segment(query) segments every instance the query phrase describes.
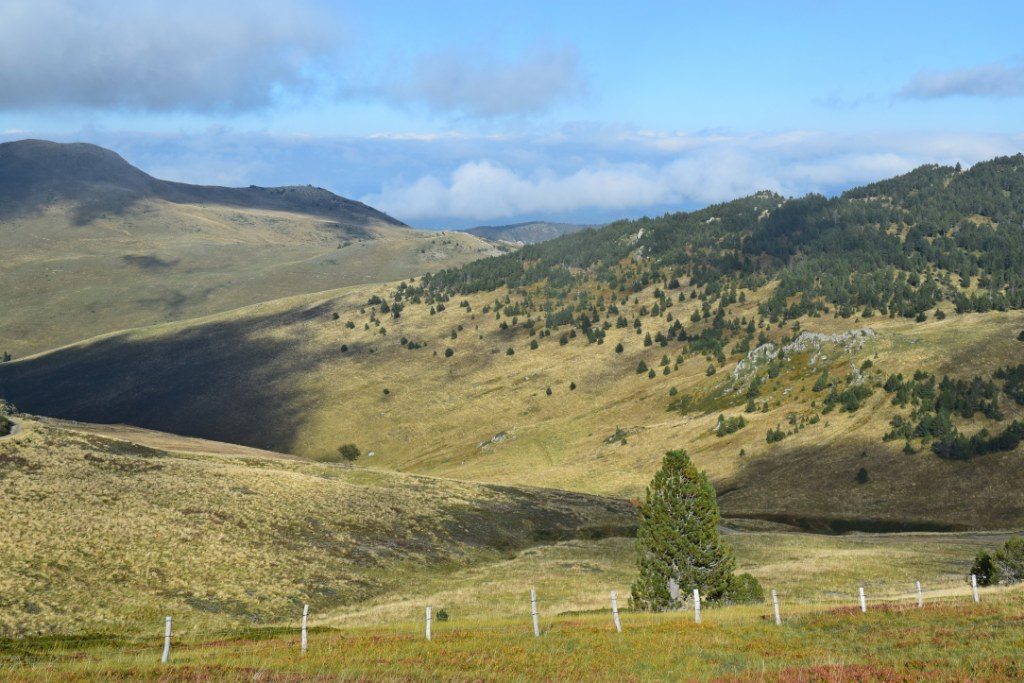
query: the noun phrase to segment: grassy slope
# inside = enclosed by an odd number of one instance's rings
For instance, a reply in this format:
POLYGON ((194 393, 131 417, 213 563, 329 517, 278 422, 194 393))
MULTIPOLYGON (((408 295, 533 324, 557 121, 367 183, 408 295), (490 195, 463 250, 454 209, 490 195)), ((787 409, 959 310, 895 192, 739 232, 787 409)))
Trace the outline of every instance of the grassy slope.
MULTIPOLYGON (((657 369, 663 352, 674 358, 674 345, 646 347, 632 329, 610 329, 605 345, 587 345, 581 337, 561 346, 555 334, 530 351, 530 337, 522 329, 502 330, 482 309, 494 296, 471 296, 472 314, 452 300, 444 312, 430 316, 426 305, 408 306, 398 321, 384 316, 385 337, 370 321, 367 297, 386 288, 367 286, 267 303, 198 321, 135 331, 0 367, 0 388, 25 410, 102 422, 125 422, 318 457, 349 441, 375 453, 368 466, 481 481, 548 486, 625 497, 640 495, 666 449, 686 447, 720 487, 725 514, 778 517, 820 529, 839 519, 877 528, 1014 528, 1024 521, 1018 490, 1024 467, 1020 453, 990 455, 971 462, 944 462, 925 450, 911 456, 900 453, 901 442, 881 443, 893 410, 880 388, 856 414, 835 412, 778 444, 766 444, 765 433, 792 413, 811 415, 810 401, 823 398, 809 390, 820 367, 794 366, 764 389, 770 411, 748 415, 749 427, 721 439, 710 434, 719 412, 740 415, 742 406, 685 414, 666 411, 669 387, 698 395, 712 393, 735 366, 736 355, 712 378, 706 377, 707 360, 693 356, 671 374, 650 379, 633 371, 640 359, 657 369), (627 444, 608 440, 619 426, 628 431, 627 444), (412 351, 398 344, 402 336, 428 346, 412 351), (869 484, 854 483, 860 466, 870 471, 869 484)), ((829 333, 869 325, 878 335, 856 354, 833 353, 829 362, 837 375, 870 358, 878 375, 919 369, 967 377, 986 373, 1019 356, 1024 346, 1014 338, 1024 324, 1024 314, 992 312, 918 323, 877 317, 866 320, 803 319, 803 329, 829 333)), ((753 315, 760 293, 751 293, 734 315, 753 315)), ((689 300, 670 309, 684 321, 697 302, 689 300)), ((1021 408, 1003 399, 1008 418, 1021 417, 1021 408)), ((637 306, 631 301, 621 311, 631 320, 637 306)), ((651 302, 647 291, 639 295, 641 304, 651 302)), ((792 331, 775 329, 772 338, 792 331)))
POLYGON ((479 562, 500 560, 518 548, 554 539, 627 532, 634 521, 632 510, 623 502, 555 491, 490 486, 296 461, 265 452, 239 452, 186 440, 177 451, 172 436, 162 435, 163 450, 69 426, 22 418, 22 431, 0 442, 0 556, 0 631, 7 635, 130 628, 173 612, 196 628, 277 621, 307 600, 324 610, 354 603, 422 577, 441 575, 479 562))
MULTIPOLYGON (((767 589, 775 588, 784 604, 849 604, 856 599, 858 585, 863 585, 873 601, 913 594, 915 580, 930 592, 963 591, 972 559, 981 547, 995 548, 1009 536, 1002 533, 920 533, 827 535, 770 531, 736 531, 728 534, 727 541, 736 554, 739 571, 753 573, 767 589)), ((317 623, 335 626, 404 622, 415 616, 426 603, 447 609, 455 623, 484 616, 510 618, 523 615, 524 596, 535 586, 546 614, 567 614, 606 609, 609 590, 616 590, 625 608, 636 573, 634 541, 627 538, 611 538, 595 541, 575 540, 523 550, 510 559, 457 571, 443 577, 429 577, 359 604, 318 615, 317 623)))
POLYGON ((0 265, 0 289, 4 294, 4 305, 0 312, 0 349, 19 357, 115 330, 204 315, 279 297, 361 283, 393 280, 464 263, 497 252, 485 241, 464 233, 425 233, 368 218, 358 225, 342 225, 331 219, 282 211, 178 203, 146 198, 121 211, 99 215, 83 225, 75 225, 73 205, 51 205, 40 213, 0 219, 5 257, 0 265))
POLYGON ((513 489, 306 463, 272 453, 127 428, 68 424, 19 416, 24 431, 0 443, 0 517, 15 531, 0 541, 0 585, 4 634, 22 637, 0 641, 0 672, 7 680, 154 678, 240 680, 302 676, 470 679, 581 678, 614 680, 777 675, 784 680, 815 680, 823 676, 982 676, 987 680, 1013 680, 1020 635, 1014 624, 1024 617, 1020 591, 983 590, 981 608, 970 603, 963 578, 977 549, 1001 544, 1006 534, 854 534, 843 536, 733 530, 726 535, 741 568, 780 592, 786 624, 780 629, 766 621, 766 605, 708 608, 698 629, 688 615, 635 615, 627 609, 628 587, 635 571, 630 538, 580 539, 537 545, 536 532, 593 535, 585 529, 627 523, 632 515, 618 503, 551 491, 513 489), (294 618, 307 600, 313 611, 310 654, 297 656, 294 618), (165 612, 176 616, 171 669, 157 666, 160 629, 165 612), (424 604, 448 610, 450 622, 435 622, 433 644, 422 642, 419 621, 424 604), (886 613, 884 604, 911 604, 913 580, 921 580, 928 592, 928 610, 886 613), (539 589, 543 639, 529 635, 526 598, 530 585, 539 589), (625 634, 613 634, 606 602, 610 588, 620 593, 625 634), (866 617, 853 609, 858 584, 866 587, 872 606, 866 617), (30 637, 39 632, 75 635, 30 637))

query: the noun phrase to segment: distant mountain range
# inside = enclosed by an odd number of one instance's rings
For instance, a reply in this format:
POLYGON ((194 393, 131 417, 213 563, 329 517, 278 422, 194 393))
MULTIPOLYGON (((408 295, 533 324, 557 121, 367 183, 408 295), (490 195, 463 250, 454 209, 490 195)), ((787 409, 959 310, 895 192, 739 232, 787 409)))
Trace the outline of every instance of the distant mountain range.
POLYGON ((548 240, 585 229, 602 227, 600 224, 584 224, 562 223, 542 221, 533 221, 507 225, 491 226, 479 226, 465 230, 465 232, 494 241, 502 241, 517 244, 531 244, 548 240))
POLYGON ((75 205, 74 222, 80 226, 104 214, 123 212, 134 203, 144 199, 158 199, 179 204, 212 204, 250 209, 265 209, 295 212, 337 220, 349 227, 361 227, 371 221, 404 227, 404 223, 362 203, 341 197, 321 188, 311 186, 259 187, 234 188, 194 185, 157 179, 130 164, 114 151, 86 143, 65 144, 39 140, 24 140, 0 144, 0 218, 7 218, 38 210, 56 202, 70 202, 75 205))
POLYGON ((36 139, 0 144, 0 233, 5 255, 0 261, 0 351, 19 357, 114 330, 211 314, 276 298, 352 285, 406 278, 499 253, 491 242, 460 232, 437 233, 415 230, 375 208, 312 186, 230 188, 194 185, 158 179, 135 167, 113 151, 90 144, 61 144, 36 139))

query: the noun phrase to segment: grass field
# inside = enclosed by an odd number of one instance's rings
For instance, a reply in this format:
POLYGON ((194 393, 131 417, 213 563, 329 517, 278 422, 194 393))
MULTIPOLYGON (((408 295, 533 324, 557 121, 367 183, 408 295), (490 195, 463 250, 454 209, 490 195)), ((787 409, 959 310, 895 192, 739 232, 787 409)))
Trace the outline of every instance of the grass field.
POLYGON ((73 206, 54 205, 39 214, 0 220, 5 242, 5 257, 0 266, 0 286, 5 302, 0 311, 0 353, 7 351, 19 358, 101 334, 144 325, 193 318, 277 298, 353 285, 405 278, 499 253, 483 239, 460 232, 431 233, 371 220, 344 226, 328 219, 293 212, 208 205, 176 204, 148 198, 119 213, 99 216, 84 225, 72 225, 73 206))
POLYGON ((700 626, 687 614, 622 614, 623 633, 615 633, 609 611, 552 617, 542 612, 542 637, 533 637, 526 613, 518 619, 435 622, 430 643, 423 638, 422 623, 411 621, 393 626, 311 630, 308 653, 300 654, 297 629, 269 629, 230 634, 209 633, 180 637, 172 648, 170 664, 160 664, 161 634, 157 624, 148 633, 128 638, 34 639, 0 642, 0 670, 8 680, 321 680, 649 680, 814 681, 1019 680, 1024 673, 1019 654, 1024 644, 1024 592, 984 591, 978 606, 965 594, 931 601, 921 610, 906 602, 870 605, 867 615, 852 607, 786 611, 782 626, 773 625, 765 605, 705 609, 700 626))
MULTIPOLYGON (((787 532, 745 531, 728 533, 727 540, 736 553, 740 571, 752 572, 767 589, 775 588, 783 600, 809 604, 847 604, 856 599, 858 585, 874 596, 899 596, 913 593, 915 580, 931 591, 963 590, 971 561, 979 549, 996 547, 1009 535, 997 533, 948 534, 930 533, 896 534, 850 534, 839 536, 787 532)), ((597 541, 576 540, 519 551, 514 557, 438 576, 428 576, 348 608, 337 609, 317 616, 317 622, 327 625, 402 622, 429 604, 444 608, 457 620, 485 615, 507 617, 522 613, 529 589, 535 586, 548 613, 561 614, 599 610, 607 606, 609 590, 615 590, 625 601, 636 572, 633 539, 611 538, 597 541)))
MULTIPOLYGON (((22 409, 97 422, 126 422, 162 430, 257 446, 317 458, 350 441, 375 454, 363 466, 483 482, 553 487, 625 498, 640 496, 666 450, 684 447, 717 485, 725 514, 787 522, 813 529, 931 530, 1006 529, 1024 524, 1017 483, 1024 474, 1021 451, 993 454, 968 462, 940 460, 925 447, 912 455, 902 453, 902 441, 882 442, 893 412, 889 396, 878 388, 857 413, 834 412, 774 445, 766 442, 766 430, 817 413, 822 396, 810 390, 820 370, 798 363, 764 387, 766 410, 745 414, 748 426, 723 438, 711 434, 719 414, 744 415, 742 398, 684 414, 668 410, 670 389, 699 396, 724 391, 738 355, 708 378, 706 358, 690 357, 667 375, 661 373, 661 356, 675 357, 673 347, 646 346, 634 330, 611 328, 606 344, 587 344, 585 339, 531 338, 521 326, 504 330, 483 309, 495 299, 493 294, 468 296, 469 310, 454 300, 432 316, 425 305, 408 305, 398 320, 382 314, 374 322, 367 298, 388 292, 388 286, 360 286, 323 294, 296 296, 204 318, 107 336, 32 359, 0 366, 0 387, 22 409), (640 360, 660 372, 652 379, 634 371, 640 360), (854 480, 861 467, 871 475, 864 485, 854 480), (402 339, 424 345, 410 350, 402 339)), ((820 318, 802 320, 802 330, 831 333, 871 326, 876 336, 856 351, 826 348, 829 367, 837 377, 871 359, 876 381, 895 371, 910 374, 917 369, 963 377, 986 374, 1020 355, 1024 312, 951 315, 922 323, 878 317, 867 320, 820 318)), ((1024 418, 1024 409, 1004 398, 1000 404, 1008 420, 1024 418)), ((753 316, 761 293, 750 295, 734 314, 753 316)), ((686 320, 697 301, 686 301, 671 310, 686 320)), ((632 299, 619 310, 631 318, 637 308, 632 299)), ((996 427, 978 416, 968 428, 996 427)), ((770 329, 773 340, 793 330, 770 329)))
POLYGON ((0 634, 7 636, 133 628, 168 612, 189 616, 196 627, 276 623, 305 600, 323 611, 351 605, 414 582, 509 557, 519 549, 556 540, 627 533, 635 523, 633 511, 626 502, 553 490, 493 486, 306 462, 265 452, 184 441, 179 451, 171 435, 163 435, 163 448, 20 417, 20 432, 0 441, 0 583, 0 634))
MULTIPOLYGON (((610 589, 626 596, 635 571, 631 533, 636 517, 627 502, 561 491, 487 485, 320 463, 243 447, 126 428, 43 421, 18 416, 20 431, 0 442, 0 517, 11 531, 0 539, 0 628, 8 636, 137 628, 170 611, 193 629, 279 623, 305 602, 312 604, 318 625, 401 622, 428 603, 447 608, 457 619, 507 617, 519 613, 529 587, 537 587, 548 610, 562 614, 602 608, 610 589)), ((941 533, 821 535, 747 526, 724 529, 741 567, 791 601, 846 603, 862 584, 874 595, 904 595, 918 579, 931 591, 961 587, 975 552, 1001 544, 1007 533, 941 533)))

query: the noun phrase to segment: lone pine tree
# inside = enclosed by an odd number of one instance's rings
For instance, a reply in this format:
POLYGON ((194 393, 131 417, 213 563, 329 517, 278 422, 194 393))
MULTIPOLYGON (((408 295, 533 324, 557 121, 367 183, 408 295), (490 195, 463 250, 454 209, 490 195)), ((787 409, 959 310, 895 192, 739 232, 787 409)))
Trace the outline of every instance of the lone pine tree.
POLYGON ((705 473, 695 467, 685 451, 678 450, 665 453, 662 465, 647 489, 646 499, 640 508, 640 523, 637 536, 637 558, 639 575, 632 585, 632 604, 636 609, 653 610, 678 609, 694 589, 699 589, 702 599, 713 600, 727 597, 734 583, 733 574, 735 559, 730 549, 722 542, 717 528, 720 518, 715 492, 705 473))

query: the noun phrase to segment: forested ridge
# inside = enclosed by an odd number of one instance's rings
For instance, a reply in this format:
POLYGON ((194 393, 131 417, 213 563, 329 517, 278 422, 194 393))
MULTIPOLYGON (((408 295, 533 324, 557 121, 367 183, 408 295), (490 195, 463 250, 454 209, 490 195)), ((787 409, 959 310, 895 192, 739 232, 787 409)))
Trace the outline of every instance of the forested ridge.
POLYGON ((548 296, 563 296, 592 277, 619 291, 639 291, 651 283, 684 279, 714 296, 735 288, 753 289, 777 278, 779 284, 773 296, 762 304, 763 314, 789 319, 833 310, 841 316, 883 314, 916 317, 946 300, 960 312, 1024 307, 1024 154, 979 163, 968 170, 930 164, 898 177, 857 188, 832 199, 815 194, 792 200, 767 191, 700 210, 614 223, 600 229, 590 229, 426 277, 423 282, 432 293, 452 295, 544 284, 548 296))

